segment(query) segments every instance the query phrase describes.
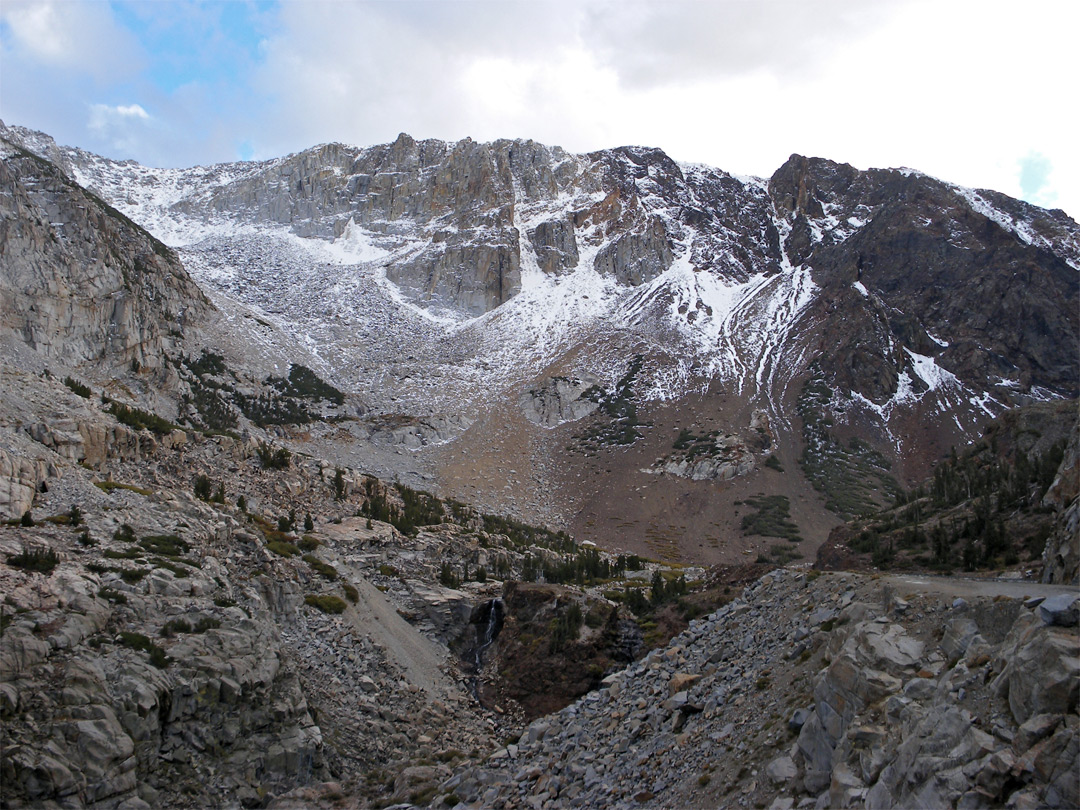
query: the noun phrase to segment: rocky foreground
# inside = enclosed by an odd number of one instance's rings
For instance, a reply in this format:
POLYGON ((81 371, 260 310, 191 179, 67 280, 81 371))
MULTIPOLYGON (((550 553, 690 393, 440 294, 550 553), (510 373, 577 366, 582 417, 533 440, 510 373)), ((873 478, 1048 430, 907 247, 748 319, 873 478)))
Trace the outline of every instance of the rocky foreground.
POLYGON ((612 807, 625 808, 713 807, 826 808, 857 807, 1076 807, 1080 802, 1080 719, 1077 714, 1080 671, 1077 592, 1025 599, 995 596, 993 582, 970 587, 987 595, 954 598, 952 581, 915 584, 883 577, 779 570, 760 579, 736 599, 631 667, 607 677, 603 687, 557 713, 534 722, 517 741, 494 753, 481 767, 464 766, 442 785, 444 804, 496 808, 612 807))

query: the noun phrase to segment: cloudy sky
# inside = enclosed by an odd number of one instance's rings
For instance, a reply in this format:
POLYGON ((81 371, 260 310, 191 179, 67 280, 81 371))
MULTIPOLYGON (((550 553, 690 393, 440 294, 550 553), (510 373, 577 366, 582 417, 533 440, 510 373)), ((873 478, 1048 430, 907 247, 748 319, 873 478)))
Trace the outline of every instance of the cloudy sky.
POLYGON ((0 5, 0 119, 49 132, 60 142, 163 167, 277 156, 330 140, 363 145, 389 142, 402 130, 420 138, 529 138, 580 152, 625 144, 656 145, 678 160, 707 163, 737 174, 769 175, 793 152, 847 162, 860 168, 908 166, 960 184, 995 189, 1080 217, 1080 151, 1077 147, 1080 3, 1073 0, 663 0, 528 0, 430 0, 233 2, 62 0, 1 0, 0 5))

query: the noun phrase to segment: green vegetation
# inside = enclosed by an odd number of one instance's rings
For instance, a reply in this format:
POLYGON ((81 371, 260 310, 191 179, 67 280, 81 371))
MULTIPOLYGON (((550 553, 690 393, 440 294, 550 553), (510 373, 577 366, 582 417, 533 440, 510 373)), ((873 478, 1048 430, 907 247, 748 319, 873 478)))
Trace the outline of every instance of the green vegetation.
POLYGON ((63 383, 66 386, 73 392, 79 396, 88 399, 92 396, 92 392, 89 387, 69 376, 64 378, 63 383))
POLYGON ((188 633, 199 634, 211 629, 215 629, 220 627, 221 623, 219 619, 212 617, 201 617, 194 626, 184 619, 176 619, 168 621, 162 628, 161 632, 161 636, 166 637, 171 637, 177 633, 188 633))
POLYGON ((163 649, 154 644, 147 636, 137 633, 125 631, 120 631, 121 644, 132 649, 144 651, 149 654, 151 663, 160 670, 165 668, 172 662, 163 649))
POLYGON ((567 552, 572 551, 577 547, 570 535, 563 531, 554 532, 546 528, 529 525, 508 517, 483 514, 482 519, 485 531, 491 534, 501 534, 507 536, 513 545, 520 547, 537 546, 557 551, 567 552))
POLYGON ((444 587, 455 589, 459 588, 461 584, 461 578, 457 576, 449 562, 444 562, 441 567, 440 571, 439 580, 444 587))
POLYGON ((784 472, 784 468, 776 455, 769 455, 765 462, 765 466, 775 470, 778 472, 784 472))
POLYGON ((46 574, 50 573, 60 561, 58 553, 51 548, 24 544, 21 553, 7 556, 7 564, 28 571, 46 574))
POLYGON ((577 436, 578 448, 587 454, 594 453, 602 446, 630 445, 642 436, 634 399, 633 383, 643 367, 644 359, 640 353, 632 359, 626 372, 616 383, 613 389, 603 389, 595 385, 581 395, 598 404, 601 417, 597 423, 577 436))
POLYGON ((190 545, 176 535, 150 535, 139 541, 139 545, 151 553, 174 558, 182 556, 190 551, 190 545))
POLYGON ((272 552, 280 556, 287 557, 299 556, 301 553, 300 549, 294 544, 290 542, 282 540, 269 540, 266 545, 272 552))
POLYGON ((859 523, 847 543, 853 551, 870 554, 874 565, 884 567, 915 565, 949 572, 958 566, 968 571, 1014 565, 1039 559, 1054 522, 1040 502, 1053 481, 1064 454, 1064 441, 1052 445, 1043 453, 1016 451, 1010 458, 999 455, 994 448, 994 434, 990 442, 981 442, 958 455, 955 449, 937 468, 928 483, 896 498, 895 506, 859 523))
POLYGON ((212 483, 206 474, 199 474, 196 478, 193 487, 193 493, 197 499, 204 501, 209 501, 212 494, 212 483))
POLYGON ((329 594, 316 595, 314 594, 306 594, 304 600, 306 604, 315 607, 321 611, 328 614, 340 614, 346 609, 347 603, 339 597, 329 594))
POLYGON ((741 528, 746 534, 784 538, 794 542, 802 541, 798 526, 790 520, 789 499, 782 495, 759 495, 746 500, 744 504, 756 508, 756 512, 742 517, 741 528))
POLYGON ((415 536, 421 526, 441 524, 446 519, 442 501, 429 493, 415 490, 402 484, 396 484, 395 489, 402 502, 401 507, 388 499, 388 491, 374 477, 366 476, 364 480, 365 500, 360 509, 360 514, 369 518, 389 523, 406 535, 415 536))
POLYGON ((768 554, 759 554, 756 559, 757 563, 773 565, 784 565, 798 559, 802 559, 803 555, 793 547, 779 544, 775 544, 770 546, 768 554))
POLYGON ((569 607, 550 622, 548 629, 548 652, 552 655, 563 650, 567 643, 576 641, 584 618, 580 605, 576 602, 572 602, 569 607))
POLYGON ((320 560, 312 554, 305 554, 302 558, 312 569, 328 580, 335 580, 338 576, 337 570, 332 566, 320 560))
POLYGON ((894 499, 902 490, 888 472, 890 465, 885 456, 860 439, 852 437, 845 446, 829 429, 833 422, 828 416, 833 394, 820 370, 815 368, 813 377, 805 385, 796 406, 802 424, 806 447, 800 459, 800 465, 811 484, 825 496, 825 507, 845 517, 863 516, 873 513, 894 499))
POLYGON ((284 396, 314 400, 323 400, 339 406, 344 404, 344 393, 324 381, 312 370, 302 365, 291 364, 288 379, 276 378, 272 376, 267 378, 266 382, 280 391, 284 396))
POLYGON ((145 429, 160 435, 167 434, 179 427, 152 413, 148 412, 116 402, 112 402, 108 410, 119 422, 137 430, 145 429))
POLYGON ((270 445, 264 442, 259 442, 256 450, 261 466, 265 469, 285 470, 291 465, 291 452, 284 447, 275 449, 270 445))
POLYGON ((113 533, 113 540, 119 542, 127 542, 132 543, 137 541, 137 537, 133 528, 130 524, 124 523, 113 533))
POLYGON ((120 489, 130 491, 143 496, 147 497, 153 494, 151 490, 139 487, 134 485, 115 482, 111 481, 94 481, 94 486, 107 493, 120 489))
POLYGON ((355 605, 359 600, 359 594, 357 589, 352 585, 348 583, 343 583, 342 588, 348 600, 355 605))
POLYGON ((205 349, 198 359, 182 356, 178 365, 190 389, 183 402, 194 407, 201 422, 210 430, 226 432, 235 427, 240 413, 261 427, 289 424, 302 425, 313 420, 307 406, 310 402, 324 401, 337 406, 344 404, 344 394, 318 377, 316 373, 302 365, 292 364, 287 378, 268 376, 264 382, 269 390, 248 396, 237 389, 237 375, 228 368, 222 355, 205 349))
POLYGON ((697 436, 689 429, 683 427, 673 445, 673 449, 680 452, 687 460, 692 460, 700 455, 709 456, 716 450, 716 438, 720 435, 720 431, 715 430, 697 436))

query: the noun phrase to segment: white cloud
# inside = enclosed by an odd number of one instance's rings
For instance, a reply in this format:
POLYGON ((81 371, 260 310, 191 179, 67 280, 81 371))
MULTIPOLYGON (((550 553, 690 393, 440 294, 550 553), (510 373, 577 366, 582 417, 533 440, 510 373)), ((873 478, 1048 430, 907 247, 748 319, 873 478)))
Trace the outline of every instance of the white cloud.
POLYGON ((1054 203, 1080 215, 1080 152, 1074 148, 1073 99, 1080 64, 1071 38, 1080 27, 1080 3, 1029 0, 1022 6, 1002 0, 815 0, 600 0, 345 2, 312 0, 279 4, 241 39, 263 42, 235 79, 230 71, 177 87, 156 86, 151 74, 104 70, 113 61, 168 58, 163 75, 185 75, 176 60, 189 58, 201 66, 220 64, 231 49, 226 28, 216 23, 224 6, 139 4, 131 8, 156 35, 192 42, 164 57, 133 42, 105 3, 3 0, 0 89, 6 119, 47 127, 59 120, 88 148, 138 149, 118 156, 169 165, 226 159, 250 142, 256 157, 272 157, 334 139, 366 146, 390 141, 400 132, 443 139, 525 137, 583 152, 628 143, 660 147, 677 159, 708 163, 736 173, 770 175, 793 151, 852 163, 860 168, 906 165, 951 181, 1054 203), (1037 192, 1022 175, 1026 155, 1044 155, 1050 165, 1037 192), (102 88, 107 75, 129 77, 102 88), (10 115, 32 110, 26 121, 10 115))
POLYGON ((144 144, 153 131, 146 126, 154 120, 138 103, 112 106, 98 103, 90 105, 87 127, 96 138, 106 142, 114 149, 123 154, 137 153, 144 150, 144 144))
POLYGON ((12 54, 39 66, 78 70, 98 81, 108 81, 135 75, 145 63, 144 54, 137 40, 114 19, 108 2, 77 2, 57 0, 5 0, 0 6, 0 20, 10 29, 12 54))

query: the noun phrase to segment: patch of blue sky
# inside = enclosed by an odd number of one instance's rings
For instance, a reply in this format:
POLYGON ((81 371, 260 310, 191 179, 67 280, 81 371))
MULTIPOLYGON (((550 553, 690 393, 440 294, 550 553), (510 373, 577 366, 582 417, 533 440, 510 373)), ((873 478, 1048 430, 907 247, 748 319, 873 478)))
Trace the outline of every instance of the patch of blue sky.
POLYGON ((280 3, 267 0, 235 0, 223 3, 209 3, 186 0, 147 3, 142 0, 120 0, 111 4, 115 20, 135 36, 149 56, 149 63, 142 78, 167 95, 192 84, 208 86, 243 84, 246 76, 259 59, 260 44, 275 28, 280 3))

